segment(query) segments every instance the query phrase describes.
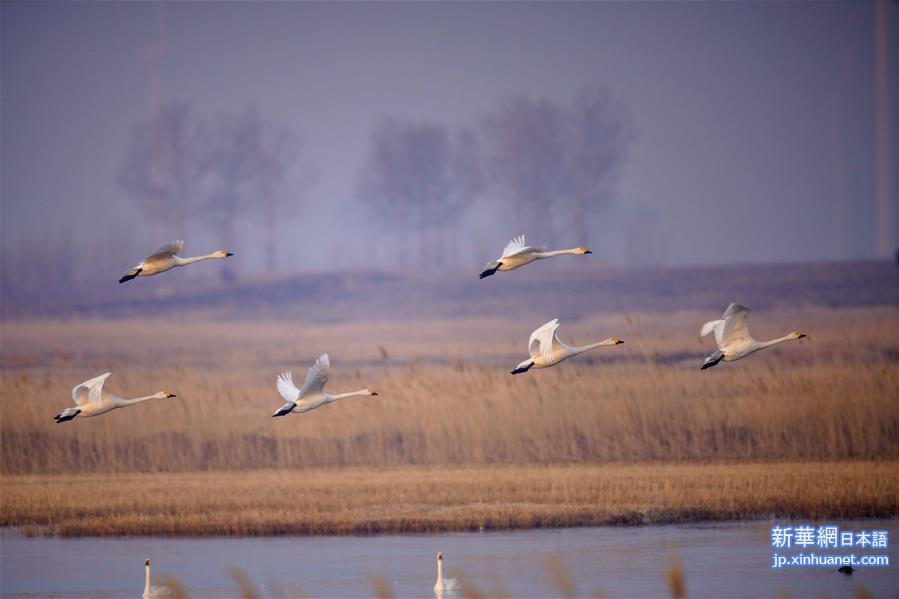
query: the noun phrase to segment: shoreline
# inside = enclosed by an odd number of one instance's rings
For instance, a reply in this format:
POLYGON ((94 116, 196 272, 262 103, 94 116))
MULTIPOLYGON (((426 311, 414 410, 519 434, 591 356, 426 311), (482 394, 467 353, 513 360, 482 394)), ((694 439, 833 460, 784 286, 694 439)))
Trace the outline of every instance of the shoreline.
POLYGON ((494 531, 605 526, 616 527, 725 522, 746 522, 778 518, 823 520, 892 519, 899 513, 899 462, 889 460, 872 462, 658 463, 492 467, 258 471, 194 472, 176 474, 46 475, 3 476, 3 527, 15 527, 27 536, 92 537, 138 536, 196 538, 201 537, 336 536, 494 531))

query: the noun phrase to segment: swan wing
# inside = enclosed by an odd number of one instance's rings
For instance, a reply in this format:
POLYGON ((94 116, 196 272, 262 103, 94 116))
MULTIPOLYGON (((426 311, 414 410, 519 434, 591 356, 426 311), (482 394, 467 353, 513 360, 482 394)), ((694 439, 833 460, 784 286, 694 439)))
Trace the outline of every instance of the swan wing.
POLYGON ((151 262, 157 260, 169 259, 179 254, 183 250, 184 242, 183 240, 177 240, 163 246, 145 258, 144 262, 151 262))
POLYGON ((97 409, 101 408, 102 400, 102 390, 105 380, 112 374, 108 372, 105 374, 95 377, 76 386, 72 390, 72 397, 75 404, 80 407, 88 405, 92 405, 97 409))
POLYGON ((716 343, 720 346, 722 342, 722 334, 725 321, 723 320, 713 320, 705 323, 702 327, 700 334, 703 337, 710 333, 714 332, 716 343))
POLYGON ((559 319, 554 319, 535 330, 530 336, 528 352, 531 358, 535 359, 541 356, 549 356, 553 350, 553 343, 558 342, 555 333, 559 325, 559 319))
POLYGON ((276 385, 279 393, 285 401, 295 403, 299 397, 300 391, 293 382, 291 372, 287 371, 278 375, 276 381, 276 385))
POLYGON ((509 242, 504 249, 500 259, 509 257, 532 251, 539 251, 539 248, 532 247, 525 244, 525 235, 520 235, 509 242))
POLYGON ((321 393, 327 381, 330 374, 330 364, 328 354, 324 354, 320 356, 309 370, 303 387, 300 391, 300 396, 321 393))
POLYGON ((735 303, 731 303, 723 315, 724 324, 721 328, 721 339, 718 344, 728 344, 738 341, 751 339, 748 328, 748 316, 750 312, 749 308, 743 305, 735 303))

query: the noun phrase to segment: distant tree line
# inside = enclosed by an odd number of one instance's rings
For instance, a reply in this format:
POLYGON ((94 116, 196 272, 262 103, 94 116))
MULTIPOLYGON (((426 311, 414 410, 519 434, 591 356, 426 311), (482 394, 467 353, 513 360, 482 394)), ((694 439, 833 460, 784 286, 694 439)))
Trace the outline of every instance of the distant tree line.
MULTIPOLYGON (((524 232, 532 244, 591 244, 615 194, 618 176, 632 134, 626 109, 604 87, 583 87, 565 103, 521 94, 502 99, 490 111, 455 129, 439 122, 386 118, 373 126, 355 182, 355 201, 362 211, 385 235, 390 264, 375 263, 377 247, 369 257, 369 265, 407 268, 452 265, 491 258, 511 236, 524 232), (451 246, 453 234, 461 238, 451 246)), ((134 201, 160 244, 189 236, 188 224, 199 223, 226 249, 236 249, 238 229, 250 223, 260 231, 266 272, 273 273, 278 269, 279 223, 309 200, 313 175, 308 165, 309 154, 297 132, 261 114, 252 104, 239 111, 211 115, 197 114, 187 103, 170 102, 135 128, 115 178, 134 201)), ((124 269, 152 247, 135 248, 128 231, 110 230, 101 238, 86 238, 67 227, 33 243, 4 244, 0 272, 3 296, 23 298, 55 288, 63 294, 73 286, 93 286, 102 265, 106 282, 109 272, 124 269), (136 253, 125 260, 109 247, 126 248, 136 253), (58 259, 77 250, 81 262, 58 259)))
POLYGON ((302 149, 299 137, 289 128, 264 119, 253 104, 241 112, 220 114, 211 119, 193 113, 187 104, 174 102, 163 106, 152 118, 135 129, 126 157, 118 173, 118 181, 138 202, 145 217, 161 225, 175 238, 184 239, 188 218, 196 217, 212 229, 224 248, 235 248, 237 222, 252 205, 252 213, 264 230, 265 264, 268 272, 274 272, 277 263, 276 216, 279 211, 296 206, 303 196, 311 179, 308 171, 297 176, 289 187, 285 183, 296 168, 302 149))
MULTIPOLYGON (((368 155, 357 180, 357 198, 384 227, 400 236, 403 256, 407 261, 409 253, 419 256, 419 263, 439 262, 444 250, 440 234, 447 226, 459 221, 482 194, 498 202, 511 234, 527 233, 530 242, 589 244, 597 218, 611 202, 630 137, 629 118, 623 106, 603 87, 585 87, 566 104, 520 95, 507 98, 474 125, 454 133, 439 123, 387 119, 376 126, 370 138, 368 155), (417 248, 409 247, 409 233, 417 235, 417 248)), ((494 251, 504 242, 496 239, 494 251)))

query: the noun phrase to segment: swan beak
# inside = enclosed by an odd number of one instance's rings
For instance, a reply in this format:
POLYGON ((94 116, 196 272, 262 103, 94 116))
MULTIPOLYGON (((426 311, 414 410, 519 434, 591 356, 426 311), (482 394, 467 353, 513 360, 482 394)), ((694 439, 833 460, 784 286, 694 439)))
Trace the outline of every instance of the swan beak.
POLYGON ((376 391, 372 390, 370 390, 371 396, 377 396, 379 395, 376 391))
POLYGON ((803 333, 798 333, 798 339, 805 338, 807 337, 807 335, 803 333))
POLYGON ((616 338, 613 339, 615 345, 623 344, 624 343, 623 340, 616 338))
POLYGON ((588 249, 585 248, 584 250, 584 254, 592 254, 593 252, 588 249))
POLYGON ((226 257, 230 257, 234 255, 234 253, 226 251, 225 254, 226 257))
POLYGON ((150 561, 148 558, 145 562, 145 566, 150 566, 150 561))
POLYGON ((178 397, 174 394, 169 392, 165 392, 166 399, 167 398, 171 398, 178 397))

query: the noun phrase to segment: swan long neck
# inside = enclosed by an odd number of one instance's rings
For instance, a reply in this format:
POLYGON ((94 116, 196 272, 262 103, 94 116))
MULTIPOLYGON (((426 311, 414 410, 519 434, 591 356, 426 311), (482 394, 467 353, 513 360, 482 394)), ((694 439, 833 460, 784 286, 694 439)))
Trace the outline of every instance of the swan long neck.
POLYGON ((572 248, 570 249, 566 249, 543 252, 535 252, 534 255, 539 259, 547 258, 560 255, 567 254, 571 254, 580 255, 584 253, 581 248, 572 248))
POLYGON ((370 395, 369 389, 362 389, 360 390, 351 392, 329 395, 328 396, 328 401, 332 402, 337 400, 355 396, 366 396, 370 395))
POLYGON ((182 266, 209 259, 221 258, 222 256, 218 255, 215 253, 209 253, 211 254, 201 256, 191 257, 186 258, 176 257, 176 263, 178 266, 182 266))
POLYGON ((437 562, 437 578, 436 583, 437 585, 441 585, 443 584, 442 561, 443 560, 438 559, 437 562))
POLYGON ((583 353, 602 346, 607 346, 616 344, 613 339, 607 339, 602 341, 590 344, 583 346, 567 346, 573 354, 578 354, 583 353))
POLYGON ((796 339, 793 333, 777 338, 767 341, 758 341, 758 348, 761 349, 769 347, 778 344, 782 342, 796 339))
POLYGON ((156 395, 147 396, 131 399, 119 399, 119 403, 122 405, 130 405, 140 403, 149 400, 156 399, 157 397, 156 395))
POLYGON ((145 583, 144 594, 143 592, 144 597, 150 597, 150 565, 148 562, 145 567, 146 574, 145 577, 145 583))

